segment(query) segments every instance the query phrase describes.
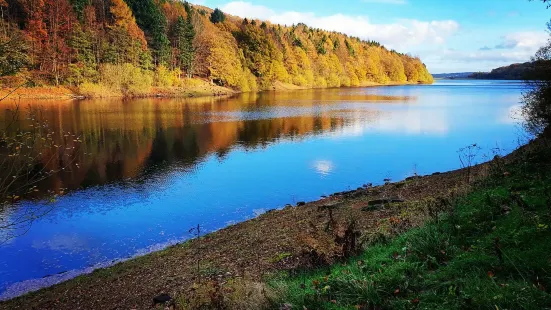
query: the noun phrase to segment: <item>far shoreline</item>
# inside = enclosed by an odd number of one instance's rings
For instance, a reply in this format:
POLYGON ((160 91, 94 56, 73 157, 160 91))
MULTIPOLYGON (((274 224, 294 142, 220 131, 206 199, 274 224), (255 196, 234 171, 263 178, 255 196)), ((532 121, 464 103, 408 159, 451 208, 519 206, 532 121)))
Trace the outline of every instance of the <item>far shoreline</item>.
POLYGON ((206 83, 198 87, 155 87, 144 94, 137 95, 127 94, 118 94, 114 93, 97 95, 85 94, 81 92, 78 88, 63 86, 46 86, 30 87, 8 88, 0 88, 0 101, 27 100, 89 100, 112 99, 145 99, 182 98, 229 97, 241 94, 251 93, 274 92, 284 92, 300 90, 326 89, 382 87, 389 86, 432 85, 435 83, 390 82, 388 83, 366 82, 356 86, 326 87, 304 87, 286 83, 276 82, 273 86, 268 89, 250 92, 242 92, 225 87, 206 83))

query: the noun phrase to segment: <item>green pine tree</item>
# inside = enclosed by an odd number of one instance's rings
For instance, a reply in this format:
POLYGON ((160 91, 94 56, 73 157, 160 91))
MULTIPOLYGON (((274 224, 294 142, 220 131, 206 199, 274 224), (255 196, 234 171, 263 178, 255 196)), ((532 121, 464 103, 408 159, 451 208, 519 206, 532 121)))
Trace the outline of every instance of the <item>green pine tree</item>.
POLYGON ((210 21, 213 23, 221 23, 225 21, 226 17, 225 15, 220 9, 216 8, 212 13, 210 17, 210 21))
POLYGON ((0 35, 0 76, 14 75, 18 73, 20 70, 29 65, 30 61, 28 55, 29 51, 29 47, 26 42, 23 35, 18 31, 14 31, 9 33, 7 37, 0 35))
POLYGON ((74 9, 78 17, 78 18, 82 20, 84 12, 84 10, 86 6, 91 4, 91 1, 89 0, 70 0, 70 2, 74 9))
POLYGON ((166 17, 158 6, 157 1, 151 0, 125 0, 132 10, 138 25, 145 33, 148 41, 148 45, 152 50, 152 54, 155 65, 166 65, 169 63, 170 55, 170 42, 167 36, 167 31, 168 23, 166 17))
POLYGON ((74 50, 75 54, 74 58, 69 66, 69 73, 68 82, 75 85, 78 85, 86 81, 92 81, 96 79, 98 74, 97 69, 97 63, 93 48, 94 34, 88 31, 83 31, 81 26, 77 24, 69 40, 69 46, 74 50))
POLYGON ((188 18, 185 20, 182 16, 179 17, 175 27, 176 41, 177 39, 176 46, 178 50, 177 57, 177 61, 178 65, 183 72, 185 72, 187 77, 191 78, 193 73, 193 63, 195 56, 195 50, 193 46, 193 41, 195 37, 196 33, 191 20, 191 14, 188 13, 188 18))

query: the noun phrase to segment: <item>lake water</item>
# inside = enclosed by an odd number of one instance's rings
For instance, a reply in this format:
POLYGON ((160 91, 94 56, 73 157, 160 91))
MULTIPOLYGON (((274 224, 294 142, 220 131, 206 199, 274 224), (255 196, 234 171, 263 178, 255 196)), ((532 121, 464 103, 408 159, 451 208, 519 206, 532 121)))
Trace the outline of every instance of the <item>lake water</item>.
MULTIPOLYGON (((66 189, 67 194, 47 207, 54 207, 50 213, 34 222, 27 233, 0 246, 0 299, 9 298, 35 288, 53 283, 113 262, 149 252, 192 237, 188 231, 199 224, 204 231, 213 231, 290 203, 313 200, 338 191, 356 188, 366 183, 382 184, 384 179, 400 180, 415 173, 426 174, 460 168, 457 150, 474 142, 483 148, 482 153, 491 155, 491 149, 498 147, 504 152, 512 151, 524 137, 514 116, 518 110, 522 87, 521 82, 477 81, 438 81, 433 85, 314 90, 274 93, 246 94, 233 98, 164 99, 40 102, 24 103, 41 108, 44 116, 55 130, 76 133, 82 137, 81 152, 77 159, 79 167, 57 175, 39 184, 42 189, 66 189)), ((0 215, 14 218, 26 207, 39 207, 49 202, 22 201, 19 206, 0 215)), ((14 103, 2 103, 4 110, 14 103)))

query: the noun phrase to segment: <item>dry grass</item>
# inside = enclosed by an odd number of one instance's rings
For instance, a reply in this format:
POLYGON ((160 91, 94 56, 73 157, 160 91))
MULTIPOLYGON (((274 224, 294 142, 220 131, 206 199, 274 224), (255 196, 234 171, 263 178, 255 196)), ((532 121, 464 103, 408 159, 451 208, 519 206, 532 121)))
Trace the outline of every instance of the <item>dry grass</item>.
MULTIPOLYGON (((82 97, 91 98, 112 98, 133 96, 140 97, 196 97, 219 96, 224 96, 236 94, 237 92, 231 89, 215 85, 203 80, 197 79, 184 79, 182 87, 154 87, 146 93, 131 93, 125 94, 118 90, 96 83, 84 83, 77 88, 73 89, 66 87, 43 86, 35 87, 22 87, 18 89, 9 96, 9 99, 73 99, 82 97)), ((5 87, 0 89, 0 98, 4 97, 16 88, 5 87)))
POLYGON ((159 87, 153 88, 152 92, 151 92, 153 96, 162 97, 195 97, 218 96, 225 96, 232 95, 238 93, 238 92, 228 88, 214 85, 207 81, 199 79, 187 79, 187 78, 183 80, 183 87, 159 87))
MULTIPOLYGON (((40 87, 23 87, 16 90, 9 97, 9 99, 70 99, 74 98, 79 95, 69 88, 60 86, 61 87, 49 86, 42 86, 40 87)), ((0 88, 0 98, 2 98, 14 90, 16 88, 0 88)))

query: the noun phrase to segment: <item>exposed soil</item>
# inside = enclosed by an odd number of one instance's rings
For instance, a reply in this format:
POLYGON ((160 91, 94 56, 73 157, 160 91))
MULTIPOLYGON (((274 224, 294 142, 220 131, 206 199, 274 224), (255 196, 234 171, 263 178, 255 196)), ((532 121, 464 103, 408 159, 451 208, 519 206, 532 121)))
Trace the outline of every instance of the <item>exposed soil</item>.
MULTIPOLYGON (((28 99, 44 99, 51 100, 84 99, 85 97, 75 88, 70 88, 61 86, 57 87, 32 87, 10 88, 0 88, 0 100, 8 95, 9 100, 28 99)), ((202 81, 197 86, 189 87, 154 87, 148 94, 140 97, 168 97, 172 98, 181 97, 197 97, 226 96, 233 95, 239 92, 228 88, 210 84, 202 81)), ((123 96, 114 92, 105 97, 115 98, 123 96)))

